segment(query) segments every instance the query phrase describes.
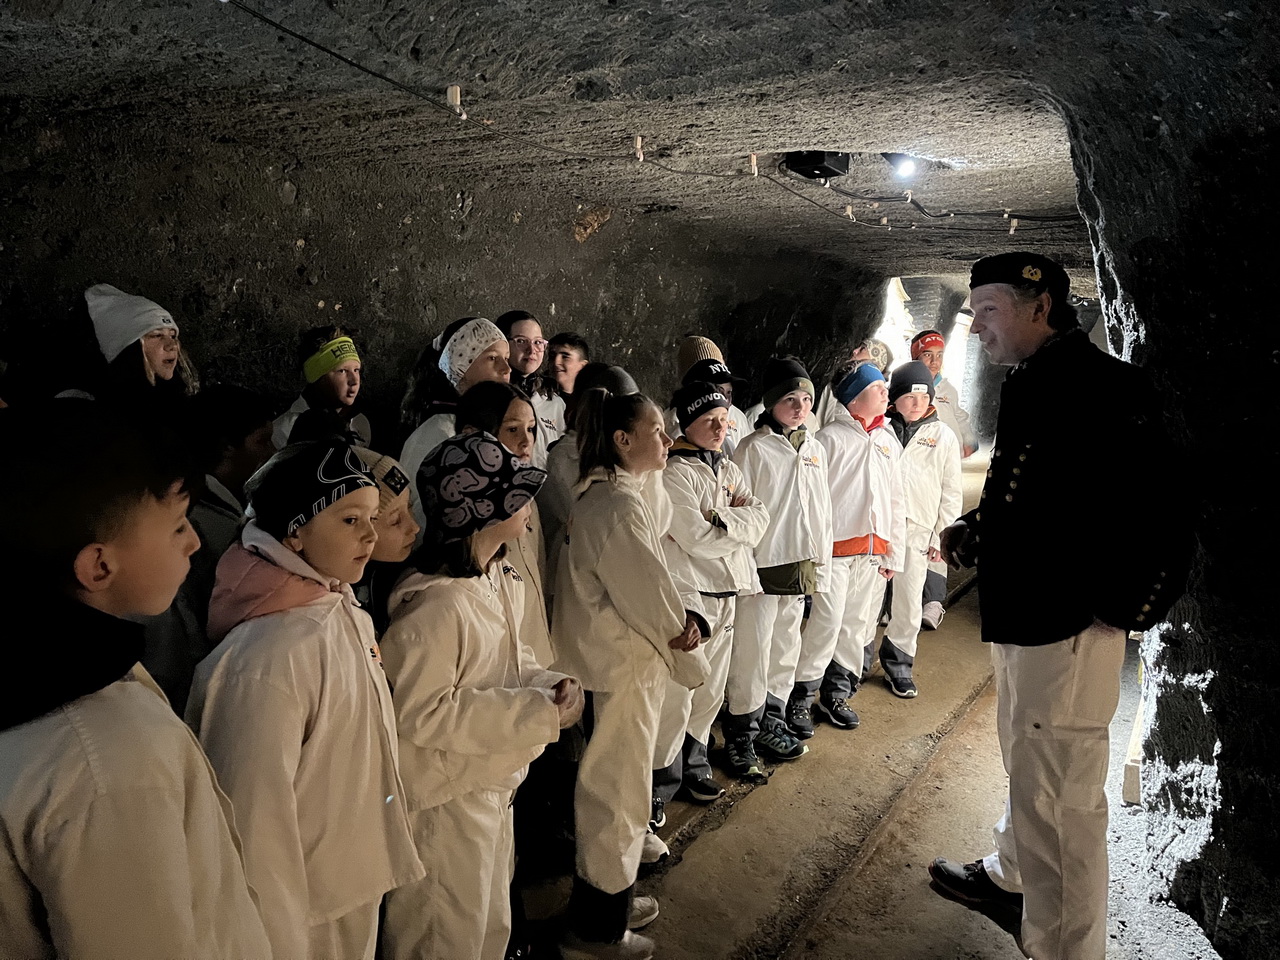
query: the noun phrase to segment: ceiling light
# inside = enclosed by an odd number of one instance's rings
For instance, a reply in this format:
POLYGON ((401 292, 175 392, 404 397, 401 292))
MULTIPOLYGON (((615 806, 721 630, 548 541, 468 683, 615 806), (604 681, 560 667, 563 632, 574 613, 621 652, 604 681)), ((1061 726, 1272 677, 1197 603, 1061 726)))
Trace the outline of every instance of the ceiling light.
POLYGON ((917 173, 918 165, 916 158, 906 154, 898 153, 881 153, 882 157, 893 167, 896 176, 902 179, 909 179, 917 173))

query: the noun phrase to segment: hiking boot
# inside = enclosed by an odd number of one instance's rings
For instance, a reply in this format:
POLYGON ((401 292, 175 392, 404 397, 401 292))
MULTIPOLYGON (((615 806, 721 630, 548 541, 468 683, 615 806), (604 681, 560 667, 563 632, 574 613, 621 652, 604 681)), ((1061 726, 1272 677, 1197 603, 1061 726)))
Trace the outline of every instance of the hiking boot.
POLYGON ((802 740, 812 738, 815 732, 812 714, 812 701, 807 698, 790 698, 786 705, 786 724, 796 738, 802 740))
POLYGON ((921 625, 923 629, 936 630, 940 625, 945 615, 945 610, 941 602, 937 601, 931 601, 923 605, 921 625))
POLYGON ((618 943, 609 943, 583 940, 572 933, 567 933, 560 943, 561 956, 566 960, 653 960, 655 945, 651 939, 635 933, 627 931, 618 943))
POLYGON ((726 750, 729 772, 736 777, 743 779, 764 776, 764 771, 759 758, 754 748, 753 738, 749 733, 729 738, 726 743, 726 750))
POLYGON ((660 829, 665 825, 667 819, 665 811, 665 802, 661 797, 652 797, 651 817, 649 821, 649 827, 650 831, 655 832, 660 829))
POLYGON ((645 834, 640 862, 647 864, 657 863, 669 856, 670 850, 666 843, 654 833, 650 832, 645 834))
POLYGON ((897 697, 906 699, 915 698, 918 694, 918 690, 912 678, 908 677, 896 677, 886 674, 885 679, 887 685, 893 694, 897 697))
POLYGON ((860 721, 856 712, 849 707, 846 699, 842 697, 835 697, 829 698, 824 695, 819 697, 815 704, 818 713, 834 726, 840 729, 853 729, 859 726, 860 721))
POLYGON ((692 782, 685 784, 683 788, 687 797, 696 802, 706 804, 714 801, 725 795, 726 791, 724 787, 711 778, 698 778, 692 782))
POLYGON ((634 896, 629 909, 627 925, 629 930, 639 930, 653 922, 659 914, 659 907, 656 898, 649 896, 634 896))
POLYGON ((1024 895, 1003 890, 990 878, 981 860, 963 864, 938 857, 928 868, 930 876, 938 888, 935 892, 965 905, 974 906, 985 904, 994 904, 1021 910, 1024 895))
POLYGON ((808 752, 808 747, 792 734, 786 724, 773 717, 766 717, 762 724, 762 728, 755 738, 754 744, 758 751, 763 752, 767 757, 776 761, 784 761, 797 759, 808 752))

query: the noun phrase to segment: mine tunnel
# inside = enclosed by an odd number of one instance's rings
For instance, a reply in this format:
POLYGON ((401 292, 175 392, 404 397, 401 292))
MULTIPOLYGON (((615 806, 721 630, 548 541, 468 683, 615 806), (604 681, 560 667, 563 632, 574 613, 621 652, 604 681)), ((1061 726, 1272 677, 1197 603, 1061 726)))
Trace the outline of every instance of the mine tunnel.
MULTIPOLYGON (((1277 7, 1268 3, 1135 5, 767 0, 392 2, 12 0, 0 9, 0 321, 4 400, 14 406, 66 387, 76 353, 94 347, 82 293, 99 282, 147 297, 172 311, 201 382, 250 386, 286 406, 301 386, 294 349, 300 330, 333 323, 359 330, 364 368, 363 411, 397 454, 406 432, 399 409, 418 354, 454 319, 527 309, 550 334, 573 330, 664 403, 677 385, 676 347, 687 334, 710 337, 745 381, 744 410, 771 354, 797 354, 822 381, 868 336, 901 354, 911 333, 934 327, 952 336, 946 363, 981 440, 965 481, 977 495, 1004 375, 966 334, 969 267, 983 255, 1030 249, 1064 265, 1092 342, 1149 373, 1180 451, 1181 510, 1166 519, 1195 536, 1191 578, 1166 622, 1130 640, 1126 702, 1113 729, 1113 781, 1130 758, 1140 770, 1137 806, 1112 801, 1112 957, 1272 958, 1280 954, 1276 632, 1267 582, 1265 492, 1276 466, 1271 382, 1280 354, 1270 309, 1276 272, 1277 7), (1158 908, 1186 938, 1145 942, 1141 915, 1158 908)), ((966 764, 946 743, 990 754, 994 737, 982 695, 991 672, 964 578, 952 572, 950 627, 922 640, 939 649, 917 704, 870 696, 863 730, 820 737, 810 757, 705 809, 673 808, 670 860, 640 882, 664 904, 653 934, 668 957, 1019 957, 1011 938, 952 904, 932 901, 920 856, 982 854, 1004 790, 998 756, 966 764), (953 848, 911 852, 917 833, 953 848)), ((1077 408, 1079 458, 1109 423, 1109 400, 1085 383, 1060 403, 1077 408)), ((543 876, 525 892, 531 917, 554 917, 567 888, 543 876)), ((1097 461, 1096 483, 1121 489, 1127 480, 1097 461)), ((8 469, 39 469, 11 450, 8 469)))

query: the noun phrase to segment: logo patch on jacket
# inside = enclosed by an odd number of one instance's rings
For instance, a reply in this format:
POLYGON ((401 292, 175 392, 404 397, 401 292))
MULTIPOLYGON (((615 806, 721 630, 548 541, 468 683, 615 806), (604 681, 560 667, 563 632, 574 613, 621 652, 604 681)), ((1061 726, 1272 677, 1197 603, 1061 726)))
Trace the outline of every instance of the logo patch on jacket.
POLYGON ((874 449, 883 457, 886 459, 891 459, 891 451, 887 445, 873 444, 874 449))
POLYGON ((816 455, 807 455, 800 458, 803 464, 813 467, 821 467, 820 458, 816 455))
POLYGON ((502 568, 503 573, 510 576, 515 582, 523 582, 522 578, 512 565, 508 564, 504 564, 502 568))
POLYGON ((916 440, 916 444, 930 448, 936 448, 937 444, 937 437, 921 437, 916 440))

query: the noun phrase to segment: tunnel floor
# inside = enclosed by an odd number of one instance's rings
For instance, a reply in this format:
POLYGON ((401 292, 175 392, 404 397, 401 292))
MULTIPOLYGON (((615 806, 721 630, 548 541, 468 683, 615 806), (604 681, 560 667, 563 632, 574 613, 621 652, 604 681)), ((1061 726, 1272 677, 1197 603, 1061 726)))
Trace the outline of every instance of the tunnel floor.
MULTIPOLYGON (((989 648, 979 641, 976 589, 959 596, 938 631, 922 633, 915 674, 921 693, 915 701, 892 697, 877 673, 854 698, 862 723, 856 731, 840 731, 822 723, 804 759, 776 767, 767 785, 749 786, 721 777, 730 794, 708 808, 674 801, 661 835, 671 847, 671 858, 653 868, 643 868, 636 891, 658 896, 662 914, 644 933, 657 941, 656 957, 666 960, 773 958, 847 958, 871 960, 1015 960, 1022 956, 1011 937, 990 920, 931 893, 925 866, 936 856, 970 859, 990 852, 991 827, 1001 812, 1006 782, 997 741, 989 648)), ((1110 855, 1111 859, 1110 960, 1217 960, 1218 956, 1191 919, 1168 904, 1150 902, 1144 851, 1145 817, 1140 808, 1121 806, 1123 765, 1140 695, 1136 641, 1130 643, 1119 710, 1112 727, 1110 855)), ((551 955, 569 885, 567 875, 525 887, 525 905, 551 955)), ((965 464, 966 504, 976 502, 987 464, 981 453, 965 464)), ((952 590, 964 578, 952 575, 952 590)))

